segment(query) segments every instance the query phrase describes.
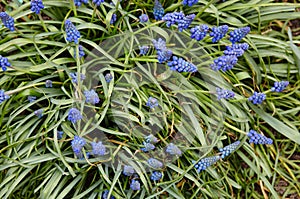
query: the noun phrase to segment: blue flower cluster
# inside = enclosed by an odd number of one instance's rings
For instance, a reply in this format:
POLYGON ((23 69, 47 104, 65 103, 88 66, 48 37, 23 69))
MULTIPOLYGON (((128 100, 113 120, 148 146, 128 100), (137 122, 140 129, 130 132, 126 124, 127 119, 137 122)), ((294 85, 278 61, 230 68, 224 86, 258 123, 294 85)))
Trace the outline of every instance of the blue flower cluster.
POLYGON ((157 0, 155 0, 153 11, 153 13, 155 20, 161 20, 164 14, 164 9, 161 3, 157 0))
POLYGON ((235 151, 240 144, 240 141, 237 141, 233 143, 224 147, 225 148, 220 148, 219 150, 221 153, 221 157, 222 159, 228 156, 234 151, 235 151))
POLYGON ((216 27, 212 27, 210 35, 212 38, 212 42, 215 43, 217 42, 225 36, 228 31, 228 26, 226 25, 221 25, 223 26, 216 27))
POLYGON ((95 90, 91 89, 90 91, 86 90, 88 91, 84 91, 85 98, 86 98, 85 102, 88 103, 95 105, 96 104, 100 102, 100 100, 97 93, 96 94, 95 90))
POLYGON ((147 102, 146 105, 147 106, 151 108, 149 109, 152 109, 158 106, 159 104, 158 105, 158 100, 157 99, 153 97, 149 97, 147 102))
POLYGON ((6 68, 11 66, 11 65, 6 57, 4 57, 0 55, 0 66, 4 72, 5 71, 8 69, 6 68))
POLYGON ((194 160, 193 163, 194 164, 196 165, 194 166, 196 169, 198 173, 199 173, 204 170, 205 170, 210 166, 217 162, 221 157, 222 156, 216 155, 218 156, 213 156, 201 159, 200 161, 196 163, 194 160))
MULTIPOLYGON (((104 192, 102 194, 101 199, 109 199, 108 197, 109 191, 108 190, 104 190, 104 192)), ((111 195, 110 199, 116 199, 114 198, 116 197, 112 196, 111 195)))
POLYGON ((185 15, 182 11, 180 12, 167 13, 162 19, 163 20, 166 22, 166 26, 169 27, 174 24, 176 24, 178 25, 178 29, 181 33, 184 29, 187 29, 190 25, 194 19, 195 18, 195 14, 193 14, 185 16, 185 15))
POLYGON ((182 4, 184 5, 193 6, 193 5, 198 3, 198 0, 183 0, 182 4))
MULTIPOLYGON (((79 58, 80 58, 86 55, 85 54, 85 53, 82 45, 78 45, 78 50, 79 58)), ((74 48, 74 58, 76 58, 76 48, 74 48)))
POLYGON ((5 12, 0 12, 0 17, 5 27, 7 27, 10 31, 14 31, 15 30, 14 23, 14 19, 5 12))
POLYGON ((196 66, 190 62, 186 61, 182 58, 181 57, 179 58, 176 56, 172 56, 172 61, 169 61, 168 64, 169 68, 170 66, 170 70, 174 70, 180 72, 189 72, 194 73, 192 72, 197 72, 198 70, 196 66))
POLYGON ((153 171, 150 177, 151 180, 154 181, 159 181, 162 177, 162 172, 158 171, 153 171))
POLYGON ((182 151, 175 145, 172 143, 171 142, 168 146, 167 145, 166 152, 170 154, 171 155, 181 156, 182 155, 182 151))
POLYGON ((129 165, 125 165, 123 170, 123 174, 127 176, 132 176, 135 172, 135 171, 133 167, 129 165))
POLYGON ((36 96, 28 96, 27 98, 30 103, 35 101, 36 100, 36 96))
POLYGON ((37 109, 39 110, 34 111, 34 114, 39 118, 41 118, 43 115, 43 111, 45 110, 41 109, 37 109))
POLYGON ((221 56, 214 60, 214 61, 215 62, 210 65, 213 70, 218 71, 216 70, 221 70, 225 72, 228 70, 230 70, 237 64, 238 60, 238 58, 236 56, 232 55, 225 55, 221 56))
POLYGON ((266 95, 264 93, 254 92, 252 96, 247 99, 252 102, 254 104, 260 104, 266 99, 266 95))
POLYGON ((151 134, 149 135, 144 138, 145 142, 150 143, 157 143, 158 141, 158 139, 153 135, 151 134))
POLYGON ((141 46, 139 47, 140 53, 138 54, 142 55, 146 55, 149 49, 149 46, 141 46))
POLYGON ((142 23, 144 23, 148 21, 149 19, 147 14, 143 14, 139 16, 139 21, 142 23))
POLYGON ((93 2, 96 6, 100 6, 101 3, 104 3, 104 0, 93 0, 93 2))
POLYGON ((70 42, 74 41, 75 44, 78 44, 79 41, 78 41, 81 36, 80 33, 72 22, 68 19, 65 22, 65 28, 67 36, 66 39, 69 43, 70 42))
MULTIPOLYGON (((78 82, 78 73, 77 72, 75 73, 71 73, 69 74, 71 78, 73 83, 77 84, 78 82)), ((81 81, 85 79, 85 75, 80 73, 80 79, 79 80, 81 81)))
POLYGON ((75 7, 76 6, 81 6, 82 3, 87 4, 88 2, 88 0, 74 0, 75 7))
POLYGON ((166 46, 166 42, 161 38, 160 38, 157 40, 153 39, 152 42, 154 46, 154 48, 158 51, 159 51, 163 50, 167 48, 166 46))
POLYGON ((82 153, 81 151, 82 149, 86 143, 86 141, 82 138, 76 135, 71 142, 72 149, 75 154, 78 158, 82 158, 82 153))
POLYGON ((216 90, 217 94, 217 98, 218 100, 225 99, 230 99, 235 97, 235 93, 232 91, 226 89, 218 88, 217 86, 216 90))
POLYGON ((130 184, 130 188, 134 191, 136 191, 140 190, 140 182, 138 180, 132 179, 130 184))
POLYGON ((250 32, 250 27, 245 27, 236 29, 235 30, 230 32, 229 35, 230 36, 229 41, 231 41, 233 44, 240 41, 243 38, 250 32))
POLYGON ((242 43, 238 44, 234 44, 231 46, 226 46, 226 50, 224 50, 224 55, 230 55, 238 57, 242 56, 247 49, 248 51, 249 45, 246 43, 242 43))
POLYGON ((161 169, 163 167, 163 163, 158 160, 154 158, 149 158, 147 162, 148 162, 149 166, 155 169, 161 169))
POLYGON ((52 86, 52 81, 50 80, 46 80, 45 84, 46 88, 52 88, 53 84, 52 86))
POLYGON ((77 121, 82 119, 82 117, 81 113, 78 109, 74 108, 71 108, 68 113, 68 117, 67 119, 73 123, 76 123, 77 121))
POLYGON ((6 95, 4 90, 2 88, 0 91, 0 104, 4 101, 10 98, 8 95, 6 95))
POLYGON ((163 39, 159 38, 157 41, 153 39, 152 41, 155 48, 157 52, 157 58, 159 63, 162 63, 168 61, 172 55, 172 51, 168 49, 167 50, 166 43, 163 39))
POLYGON ((112 82, 110 81, 114 78, 113 77, 111 73, 107 73, 105 76, 105 80, 107 83, 112 82))
POLYGON ((91 142, 92 150, 92 152, 94 156, 99 156, 97 155, 101 156, 105 155, 106 151, 106 148, 101 141, 97 142, 91 142))
POLYGON ((40 10, 44 9, 44 6, 42 0, 31 0, 31 11, 37 13, 35 14, 39 14, 40 12, 40 10))
POLYGON ((196 40, 199 41, 205 38, 207 34, 208 30, 209 32, 209 27, 207 25, 203 24, 201 25, 196 26, 192 28, 191 27, 190 33, 191 31, 191 38, 196 40))
POLYGON ((271 91, 276 92, 282 92, 289 84, 289 82, 287 81, 282 81, 278 82, 274 82, 274 85, 271 89, 271 91))
POLYGON ((257 133, 255 130, 250 130, 247 135, 248 136, 250 140, 249 139, 249 143, 260 144, 266 144, 270 145, 273 144, 273 140, 271 138, 267 138, 267 137, 257 133))
POLYGON ((151 151, 155 149, 155 147, 152 143, 146 142, 144 141, 143 143, 144 147, 140 149, 144 152, 148 152, 151 151))
POLYGON ((111 18, 110 23, 110 24, 114 24, 117 20, 117 15, 114 13, 111 18))

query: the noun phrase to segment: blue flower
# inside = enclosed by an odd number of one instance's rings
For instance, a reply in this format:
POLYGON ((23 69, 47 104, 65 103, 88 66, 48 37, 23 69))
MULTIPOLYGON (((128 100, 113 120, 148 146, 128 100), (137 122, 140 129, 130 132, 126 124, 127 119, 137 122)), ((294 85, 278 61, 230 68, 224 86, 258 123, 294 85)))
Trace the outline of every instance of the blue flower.
POLYGON ((74 108, 71 108, 68 113, 68 120, 72 122, 72 123, 76 123, 77 121, 82 119, 82 117, 81 113, 78 109, 74 108))
POLYGON ((194 164, 196 165, 194 166, 196 169, 198 173, 199 173, 204 170, 205 170, 210 166, 217 162, 221 157, 222 156, 216 155, 218 156, 213 156, 201 159, 200 161, 196 163, 194 160, 193 163, 194 164))
POLYGON ((218 100, 225 99, 229 99, 234 98, 235 94, 234 92, 226 89, 222 89, 217 87, 216 90, 217 94, 217 98, 218 100))
POLYGON ((158 50, 157 53, 157 58, 159 63, 163 63, 169 60, 170 59, 172 55, 172 51, 168 49, 164 49, 166 50, 158 50))
POLYGON ((149 97, 147 102, 146 105, 147 106, 151 108, 152 109, 158 106, 158 100, 156 98, 150 97, 149 97))
POLYGON ((206 35, 209 29, 209 27, 207 25, 203 24, 201 25, 196 26, 192 28, 191 27, 190 33, 191 31, 191 38, 196 40, 199 41, 205 38, 206 35))
POLYGON ((52 88, 52 81, 50 80, 46 80, 45 84, 46 88, 52 88))
POLYGON ((161 3, 157 0, 155 0, 154 8, 153 9, 153 13, 155 20, 161 20, 164 14, 164 9, 161 3))
POLYGON ((111 18, 110 23, 110 24, 114 24, 117 20, 117 15, 114 13, 111 18))
POLYGON ((164 41, 162 38, 160 38, 156 41, 154 38, 152 41, 153 44, 155 49, 158 51, 164 50, 167 48, 166 45, 165 39, 164 41))
POLYGON ((72 149, 75 154, 78 158, 82 158, 83 156, 81 151, 84 146, 86 143, 86 141, 82 138, 76 135, 71 142, 72 149))
POLYGON ((140 185, 139 181, 138 181, 134 179, 132 179, 130 184, 130 188, 134 191, 136 191, 140 190, 140 185))
POLYGON ((183 0, 182 4, 184 5, 193 6, 193 5, 198 3, 198 0, 183 0))
POLYGON ((250 32, 250 27, 245 27, 236 29, 235 30, 230 32, 229 35, 230 35, 229 42, 230 40, 233 44, 240 41, 243 38, 250 32))
POLYGON ((57 134, 57 138, 58 140, 62 139, 64 132, 62 131, 58 131, 57 134))
MULTIPOLYGON (((79 45, 78 48, 79 53, 78 51, 79 55, 79 58, 83 57, 84 56, 85 56, 84 50, 82 45, 79 45)), ((74 58, 76 58, 76 48, 74 48, 74 58)))
POLYGON ((216 27, 212 27, 212 32, 211 30, 210 36, 213 37, 212 40, 213 43, 216 43, 217 42, 225 36, 228 30, 228 26, 226 25, 221 25, 223 26, 216 27))
POLYGON ((154 158, 149 158, 147 162, 148 162, 149 166, 155 169, 161 169, 163 167, 163 163, 158 160, 154 158))
POLYGON ((273 144, 273 140, 271 138, 267 138, 267 137, 257 133, 256 131, 252 130, 250 130, 247 135, 248 136, 250 140, 249 139, 249 143, 260 144, 266 144, 270 145, 273 144))
POLYGON ((36 100, 36 96, 28 96, 27 98, 30 103, 35 101, 36 100))
POLYGON ((150 177, 151 180, 154 181, 159 181, 162 177, 162 172, 158 171, 153 171, 150 177))
POLYGON ((148 21, 148 19, 149 19, 147 14, 143 14, 139 16, 139 19, 141 23, 144 23, 148 21))
POLYGON ((107 73, 105 76, 105 79, 108 84, 113 78, 112 74, 111 73, 107 73))
POLYGON ((197 67, 193 64, 184 60, 184 59, 176 57, 178 56, 173 56, 171 61, 168 62, 168 66, 170 67, 170 70, 174 70, 180 72, 196 72, 198 71, 197 67))
POLYGON ((14 31, 15 30, 14 23, 14 19, 5 12, 0 12, 0 17, 5 27, 7 27, 10 31, 14 31))
POLYGON ((222 56, 221 56, 214 60, 214 63, 210 65, 213 70, 218 71, 216 70, 221 70, 225 72, 226 71, 231 69, 237 64, 238 60, 238 58, 236 56, 232 55, 224 55, 222 56))
MULTIPOLYGON (((69 74, 71 78, 73 83, 77 84, 78 83, 77 79, 78 81, 78 73, 71 73, 69 74)), ((79 80, 81 81, 85 79, 85 75, 80 73, 80 79, 79 80)))
POLYGON ((254 92, 252 96, 247 99, 250 101, 252 101, 253 104, 260 104, 266 99, 266 95, 264 93, 254 92))
POLYGON ((166 151, 166 152, 172 155, 181 156, 182 154, 181 150, 175 145, 172 143, 171 143, 167 146, 166 151))
POLYGON ((85 98, 86 98, 85 102, 88 103, 90 103, 94 105, 100 102, 100 100, 97 93, 96 94, 95 90, 91 89, 90 91, 84 91, 85 98))
POLYGON ((78 44, 79 41, 78 40, 81 36, 79 31, 77 29, 69 19, 68 18, 65 22, 65 28, 67 36, 66 39, 69 43, 70 42, 74 41, 75 44, 78 44))
POLYGON ((0 104, 4 101, 10 98, 10 96, 6 95, 4 90, 2 88, 0 91, 0 104))
POLYGON ((162 20, 166 22, 166 26, 169 27, 174 24, 178 24, 180 21, 180 20, 184 19, 185 15, 181 10, 180 12, 176 12, 170 13, 165 14, 162 18, 162 20))
POLYGON ((35 111, 34 110, 34 114, 39 118, 41 118, 43 115, 43 109, 39 109, 35 111))
POLYGON ((74 0, 75 7, 76 6, 81 6, 82 3, 87 4, 88 2, 88 0, 74 0))
POLYGON ((151 134, 149 135, 144 138, 145 140, 145 142, 150 143, 157 143, 158 141, 158 139, 154 136, 151 134))
POLYGON ((234 44, 231 46, 226 46, 226 50, 224 50, 224 55, 232 55, 238 57, 242 56, 244 53, 249 47, 250 46, 246 43, 243 43, 239 44, 234 44))
POLYGON ((144 140, 143 144, 144 146, 145 147, 140 149, 144 152, 148 152, 155 149, 155 147, 152 143, 146 142, 144 140))
POLYGON ((6 68, 11 66, 11 65, 6 57, 2 57, 0 54, 0 66, 4 72, 5 71, 8 69, 6 68))
POLYGON ((289 82, 287 81, 282 81, 278 82, 274 82, 274 85, 271 89, 271 91, 276 92, 282 92, 289 84, 289 82))
POLYGON ((93 0, 93 3, 97 6, 98 6, 102 3, 104 3, 104 0, 93 0))
POLYGON ((224 147, 225 148, 220 148, 219 150, 221 153, 221 157, 222 159, 228 156, 234 151, 235 151, 238 146, 239 146, 240 142, 241 141, 237 141, 233 143, 224 147))
POLYGON ((91 142, 92 150, 93 155, 96 156, 98 155, 101 156, 105 155, 106 151, 106 147, 103 145, 101 141, 97 142, 99 143, 93 142, 91 142))
MULTIPOLYGON (((108 197, 109 191, 108 190, 104 190, 104 193, 103 191, 101 199, 109 199, 108 197)), ((112 196, 111 195, 110 199, 116 199, 114 198, 116 197, 112 196)))
POLYGON ((35 14, 39 14, 40 12, 40 10, 44 9, 44 6, 42 0, 31 0, 31 11, 37 13, 35 14))
POLYGON ((149 47, 147 46, 141 46, 139 47, 140 53, 138 54, 142 55, 146 55, 149 49, 149 47))
POLYGON ((125 165, 123 170, 123 174, 127 176, 132 176, 135 172, 135 171, 133 167, 129 165, 125 165))
POLYGON ((179 20, 178 24, 178 28, 179 32, 181 32, 189 27, 192 22, 194 19, 196 15, 194 14, 190 14, 192 15, 188 15, 183 18, 184 19, 179 20))

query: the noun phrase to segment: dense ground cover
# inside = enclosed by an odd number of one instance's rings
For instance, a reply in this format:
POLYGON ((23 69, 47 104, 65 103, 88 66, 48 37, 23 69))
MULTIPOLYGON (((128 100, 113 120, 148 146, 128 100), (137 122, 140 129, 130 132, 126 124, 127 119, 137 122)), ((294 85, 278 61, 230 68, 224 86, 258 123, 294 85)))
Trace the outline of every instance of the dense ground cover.
POLYGON ((42 5, 34 4, 42 1, 14 1, 0 2, 2 26, 0 30, 0 63, 2 69, 0 73, 0 124, 0 198, 105 198, 112 196, 116 198, 300 198, 300 156, 299 109, 300 67, 299 32, 300 4, 295 1, 283 2, 264 0, 241 1, 237 0, 223 1, 156 1, 122 0, 103 1, 44 0, 42 5))

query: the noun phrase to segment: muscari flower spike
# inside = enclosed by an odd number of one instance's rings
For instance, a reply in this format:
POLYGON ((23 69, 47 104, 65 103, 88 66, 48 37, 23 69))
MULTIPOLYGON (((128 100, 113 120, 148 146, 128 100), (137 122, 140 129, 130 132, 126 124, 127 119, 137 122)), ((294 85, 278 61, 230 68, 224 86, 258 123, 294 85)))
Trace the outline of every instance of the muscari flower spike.
POLYGON ((209 27, 207 25, 203 24, 201 25, 196 26, 192 28, 191 27, 190 33, 191 31, 191 38, 196 40, 199 41, 205 38, 207 33, 209 29, 209 27))
POLYGON ((235 151, 238 146, 240 145, 240 141, 237 141, 233 143, 224 147, 225 148, 220 148, 219 150, 221 153, 221 157, 222 159, 228 156, 234 151, 235 151))
POLYGON ((111 18, 110 23, 110 24, 114 24, 117 20, 117 15, 114 13, 111 18))
POLYGON ((68 117, 67 119, 73 123, 76 123, 77 121, 82 119, 82 117, 81 113, 78 109, 74 108, 71 108, 68 113, 68 117))
POLYGON ((44 9, 44 6, 42 0, 31 0, 31 11, 37 13, 35 14, 39 14, 42 9, 44 9))
POLYGON ((144 141, 143 143, 144 147, 140 149, 144 152, 148 152, 151 151, 155 149, 155 147, 152 143, 146 142, 144 141))
POLYGON ((113 77, 111 73, 107 73, 105 76, 105 80, 107 83, 112 82, 110 81, 114 78, 113 77))
POLYGON ((164 14, 164 9, 161 3, 157 0, 155 0, 153 11, 153 13, 155 20, 161 20, 164 14))
POLYGON ((289 84, 289 82, 287 81, 281 81, 277 82, 274 82, 274 85, 271 89, 271 91, 276 92, 282 92, 289 84))
POLYGON ((166 22, 166 26, 169 27, 174 24, 178 24, 180 21, 180 20, 184 19, 185 15, 181 10, 180 12, 176 12, 170 13, 165 14, 162 18, 162 20, 166 22))
MULTIPOLYGON (((102 194, 101 199, 109 199, 108 197, 109 191, 110 190, 104 190, 104 192, 102 194)), ((116 199, 114 198, 116 197, 112 196, 111 195, 110 199, 116 199)))
POLYGON ((96 6, 100 6, 100 4, 104 3, 104 0, 93 0, 93 2, 96 6))
POLYGON ((82 3, 87 4, 88 2, 88 0, 74 0, 75 7, 76 6, 81 6, 82 3))
POLYGON ((147 14, 143 14, 139 16, 139 21, 142 23, 144 23, 148 21, 148 19, 149 19, 147 14))
POLYGON ((231 41, 233 44, 240 41, 243 38, 250 32, 250 27, 245 27, 236 29, 235 30, 230 32, 229 35, 230 36, 229 41, 231 41))
POLYGON ((162 177, 162 172, 158 171, 153 171, 150 177, 151 180, 154 181, 159 181, 162 177))
POLYGON ((193 6, 193 5, 198 3, 198 0, 183 0, 182 4, 184 5, 193 6))
MULTIPOLYGON (((78 55, 79 53, 79 58, 83 57, 84 56, 85 56, 84 50, 82 45, 78 45, 78 52, 79 50, 78 55)), ((76 48, 74 48, 74 58, 76 58, 76 48)))
POLYGON ((139 47, 140 53, 138 54, 142 55, 146 55, 149 49, 149 46, 141 46, 139 47))
POLYGON ((254 104, 260 104, 266 99, 266 95, 263 93, 258 92, 254 92, 252 96, 247 99, 252 102, 254 104))
POLYGON ((153 39, 152 42, 154 46, 154 47, 157 51, 161 50, 165 50, 167 47, 166 48, 166 44, 165 40, 164 40, 161 38, 160 38, 157 40, 153 39))
POLYGON ((39 118, 41 118, 43 115, 43 109, 39 109, 35 111, 34 110, 34 114, 39 118))
POLYGON ((163 63, 167 61, 171 58, 173 52, 171 50, 167 49, 163 50, 158 50, 157 53, 157 58, 159 63, 163 63))
POLYGON ((196 163, 196 161, 192 161, 195 166, 194 166, 196 169, 198 173, 199 173, 204 170, 205 170, 210 166, 217 162, 221 157, 222 156, 216 155, 218 156, 213 156, 201 159, 200 161, 196 163))
POLYGON ((270 145, 273 144, 273 140, 271 138, 267 138, 267 137, 257 133, 255 130, 251 130, 247 133, 247 137, 248 136, 250 140, 249 139, 249 143, 260 144, 266 144, 270 145))
POLYGON ((221 70, 225 72, 225 71, 230 70, 237 64, 238 60, 238 58, 236 56, 232 55, 224 55, 222 56, 221 56, 214 60, 214 61, 215 62, 210 65, 212 69, 213 70, 218 71, 216 70, 221 70))
POLYGON ((192 22, 194 19, 196 15, 194 14, 190 14, 192 15, 188 15, 186 16, 178 22, 178 28, 179 32, 181 32, 189 27, 192 22))
POLYGON ((128 165, 124 165, 123 174, 127 176, 132 176, 135 172, 134 168, 132 166, 128 165))
MULTIPOLYGON (((77 72, 75 73, 71 73, 69 74, 71 78, 73 83, 77 84, 78 83, 77 79, 78 81, 78 73, 77 72)), ((79 80, 81 81, 85 79, 85 75, 80 73, 80 79, 79 80)))
POLYGON ((52 81, 50 80, 46 80, 45 84, 46 88, 52 88, 53 84, 52 86, 52 81))
POLYGON ((90 91, 86 90, 88 91, 84 91, 85 98, 86 98, 85 102, 88 103, 95 105, 96 104, 100 102, 100 100, 97 93, 96 94, 95 90, 91 89, 90 91))
POLYGON ((150 143, 157 143, 158 141, 158 139, 153 135, 151 134, 149 135, 144 138, 145 142, 150 143))
POLYGON ((2 88, 0 91, 0 104, 6 100, 10 98, 10 96, 6 95, 4 90, 2 88))
POLYGON ((80 33, 72 22, 68 19, 65 22, 65 28, 67 36, 66 39, 69 43, 70 42, 74 41, 75 44, 78 44, 79 41, 77 40, 81 37, 80 33))
POLYGON ((106 151, 106 148, 101 141, 97 142, 91 142, 92 150, 93 155, 96 156, 98 155, 101 156, 105 155, 106 151))
POLYGON ((170 154, 171 155, 181 156, 182 155, 182 151, 175 145, 172 143, 171 142, 168 146, 167 145, 166 152, 170 154))
POLYGON ((8 69, 6 68, 11 66, 11 65, 6 57, 4 57, 0 55, 0 66, 4 72, 5 71, 8 69))
POLYGON ((196 72, 198 71, 197 67, 193 64, 189 62, 184 60, 183 58, 179 58, 176 56, 172 56, 172 61, 169 61, 168 64, 169 68, 170 66, 170 70, 172 70, 180 72, 196 72))
POLYGON ((221 25, 223 26, 216 27, 212 27, 210 35, 212 38, 212 42, 215 43, 217 42, 225 36, 228 30, 228 26, 226 25, 221 25))
POLYGON ((136 191, 140 190, 140 184, 138 180, 132 179, 130 184, 130 188, 134 191, 136 191))
POLYGON ((218 87, 216 88, 217 98, 218 100, 225 99, 229 99, 234 98, 235 94, 234 92, 226 89, 218 88, 218 87))
POLYGON ((248 51, 249 45, 246 43, 242 43, 238 44, 232 44, 232 46, 226 46, 226 50, 224 50, 224 55, 230 55, 238 57, 242 56, 247 49, 248 51))
POLYGON ((150 97, 149 97, 147 102, 146 105, 147 106, 151 108, 149 109, 152 109, 158 106, 158 100, 156 98, 150 97))
POLYGON ((163 163, 158 160, 154 158, 149 158, 147 162, 148 162, 149 166, 155 169, 161 169, 163 167, 163 163))
POLYGON ((30 103, 35 101, 36 100, 36 96, 28 96, 27 98, 30 103))
POLYGON ((14 19, 5 12, 0 12, 0 17, 2 21, 4 26, 8 28, 10 31, 14 31, 15 30, 14 23, 14 19))
POLYGON ((71 142, 72 149, 75 154, 78 158, 82 158, 82 153, 81 151, 82 149, 86 143, 86 141, 82 138, 76 135, 71 142))

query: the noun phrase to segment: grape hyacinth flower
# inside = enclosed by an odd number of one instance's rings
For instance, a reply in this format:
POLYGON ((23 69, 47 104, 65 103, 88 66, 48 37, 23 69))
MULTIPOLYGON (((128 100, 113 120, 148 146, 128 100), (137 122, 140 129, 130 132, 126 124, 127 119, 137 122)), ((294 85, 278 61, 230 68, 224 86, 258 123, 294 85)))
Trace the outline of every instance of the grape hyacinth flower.
POLYGON ((58 131, 57 134, 57 138, 58 140, 62 139, 64 132, 62 131, 58 131))
POLYGON ((14 31, 15 29, 14 25, 14 21, 13 17, 9 16, 6 12, 0 12, 0 17, 5 27, 7 27, 10 31, 14 31))
MULTIPOLYGON (((71 78, 73 83, 77 84, 78 83, 77 79, 78 81, 78 73, 71 73, 69 74, 71 78)), ((84 80, 85 79, 85 75, 80 73, 80 81, 84 80)))
POLYGON ((149 166, 155 169, 161 169, 163 167, 163 163, 158 160, 154 158, 149 158, 147 162, 148 162, 149 166))
POLYGON ((253 104, 260 104, 266 99, 266 95, 264 93, 254 92, 252 96, 247 99, 250 101, 252 101, 253 104))
POLYGON ((76 123, 77 121, 82 119, 82 117, 81 113, 78 109, 74 108, 71 108, 68 113, 68 117, 67 119, 73 123, 76 123))
POLYGON ((216 27, 212 27, 212 31, 211 31, 210 35, 212 38, 212 42, 215 43, 217 42, 225 36, 228 30, 228 26, 226 25, 221 25, 223 26, 216 27))
POLYGON ((196 163, 195 166, 194 166, 196 169, 198 173, 199 173, 204 170, 205 170, 210 166, 217 162, 221 157, 222 156, 216 155, 218 156, 213 156, 201 159, 199 162, 193 161, 193 164, 196 163))
POLYGON ((46 80, 45 84, 46 88, 52 88, 53 84, 52 86, 52 81, 50 80, 46 80))
POLYGON ((150 97, 149 97, 147 102, 146 105, 147 106, 151 108, 149 109, 152 109, 158 106, 159 104, 158 105, 158 100, 156 98, 150 97))
POLYGON ((193 7, 193 5, 198 3, 198 0, 183 0, 182 4, 185 5, 187 5, 191 7, 192 5, 193 7))
MULTIPOLYGON (((78 50, 79 58, 80 58, 84 56, 85 56, 84 50, 82 45, 80 45, 78 46, 78 50)), ((77 51, 76 53, 76 48, 74 48, 74 58, 76 58, 76 55, 77 51)))
POLYGON ((228 70, 230 70, 237 64, 238 58, 236 56, 232 55, 224 55, 222 56, 221 56, 214 60, 214 63, 210 65, 212 69, 213 70, 218 71, 216 70, 221 70, 225 72, 228 70))
POLYGON ((104 0, 93 0, 93 2, 96 6, 100 6, 100 4, 104 3, 104 0))
POLYGON ((39 109, 35 111, 34 110, 34 114, 39 118, 41 118, 43 115, 43 109, 39 109))
POLYGON ((267 137, 257 133, 255 130, 250 130, 247 135, 248 136, 250 140, 249 139, 249 143, 260 144, 266 144, 270 145, 273 144, 273 140, 271 138, 267 138, 267 137))
POLYGON ((243 43, 239 44, 234 44, 231 46, 226 46, 226 50, 224 50, 224 55, 232 55, 238 57, 242 56, 247 49, 248 51, 249 45, 246 43, 243 43))
POLYGON ((105 76, 105 80, 107 83, 112 82, 110 81, 114 78, 113 77, 111 73, 107 73, 105 76))
POLYGON ((131 176, 135 173, 135 171, 133 167, 129 165, 124 165, 123 174, 130 177, 131 176))
POLYGON ((157 58, 159 63, 163 63, 167 61, 171 58, 173 52, 172 51, 168 49, 163 49, 165 50, 158 50, 157 53, 157 58))
POLYGON ((181 150, 175 145, 172 143, 171 143, 167 146, 166 151, 166 152, 170 154, 171 155, 181 156, 182 154, 181 150))
POLYGON ((136 191, 140 190, 140 184, 138 180, 132 179, 130 184, 130 188, 134 191, 136 191))
POLYGON ((197 67, 193 64, 187 61, 186 61, 182 58, 178 58, 177 56, 173 56, 171 61, 168 62, 168 66, 170 67, 170 70, 172 70, 180 72, 196 72, 198 71, 197 67))
POLYGON ((153 171, 150 177, 151 180, 154 181, 159 181, 162 177, 162 173, 159 171, 153 171))
POLYGON ((250 32, 250 27, 245 27, 236 29, 235 30, 230 32, 229 35, 230 36, 229 41, 231 41, 233 44, 240 41, 243 38, 250 32))
POLYGON ((188 15, 183 18, 184 19, 179 20, 178 24, 178 28, 179 32, 181 32, 189 27, 192 22, 194 19, 196 15, 194 14, 190 14, 192 15, 188 15))
POLYGON ((142 55, 146 55, 149 49, 149 47, 147 46, 141 46, 139 47, 140 53, 138 54, 142 55))
POLYGON ((87 4, 88 2, 88 0, 74 0, 75 7, 76 6, 81 6, 82 3, 87 4))
POLYGON ((216 88, 217 98, 218 100, 225 99, 229 99, 234 98, 235 94, 234 92, 226 89, 218 88, 218 87, 216 88))
POLYGON ((0 55, 0 66, 4 72, 5 71, 8 69, 6 68, 11 66, 11 65, 6 57, 4 57, 0 55))
POLYGON ((161 20, 164 14, 164 9, 161 3, 157 0, 155 0, 153 11, 153 13, 155 20, 161 20))
POLYGON ((289 82, 287 81, 282 81, 278 82, 274 82, 274 85, 271 89, 271 91, 276 92, 282 92, 289 84, 289 82))
POLYGON ((39 14, 40 12, 40 10, 44 9, 44 6, 42 0, 31 0, 31 11, 37 13, 35 14, 39 14))
POLYGON ((150 143, 157 143, 158 141, 158 139, 153 135, 151 134, 149 135, 144 138, 145 140, 145 142, 150 143))
MULTIPOLYGON (((108 197, 109 191, 110 190, 104 190, 104 193, 103 191, 101 199, 109 199, 108 197)), ((116 197, 112 196, 111 195, 110 199, 116 199, 114 198, 116 197)))
POLYGON ((85 102, 88 103, 90 103, 94 105, 100 102, 100 100, 97 93, 96 94, 95 90, 91 89, 90 91, 86 90, 88 91, 84 91, 85 98, 86 98, 85 102))
POLYGON ((190 33, 191 31, 191 38, 196 40, 199 41, 205 38, 207 33, 209 29, 209 27, 207 25, 203 24, 201 25, 196 26, 192 28, 191 27, 190 33))
POLYGON ((70 42, 74 41, 75 44, 78 44, 79 41, 77 40, 81 37, 80 33, 72 22, 68 19, 65 22, 65 28, 67 36, 66 39, 69 43, 70 42))
POLYGON ((166 45, 165 39, 164 41, 162 38, 160 38, 156 41, 154 38, 152 41, 153 44, 155 49, 158 51, 164 50, 167 48, 166 45))
POLYGON ((98 155, 101 156, 105 155, 106 151, 106 147, 103 145, 101 141, 97 142, 91 142, 92 150, 93 155, 96 156, 98 155))
POLYGON ((139 21, 142 23, 144 23, 148 21, 148 19, 149 19, 147 14, 143 14, 139 16, 139 21))
POLYGON ((35 101, 36 100, 36 96, 28 96, 27 98, 30 103, 35 101))
POLYGON ((114 13, 111 18, 110 23, 110 24, 114 24, 117 20, 117 15, 114 13))
POLYGON ((144 152, 148 152, 151 151, 155 149, 155 147, 152 143, 146 142, 144 141, 143 143, 144 147, 140 149, 144 152))
POLYGON ((170 27, 172 26, 170 25, 177 24, 181 21, 180 20, 184 19, 185 15, 181 10, 180 12, 176 12, 170 13, 165 14, 162 18, 162 20, 166 22, 166 26, 169 27, 170 27))
POLYGON ((82 153, 81 151, 82 149, 86 143, 86 141, 82 138, 76 135, 71 142, 72 149, 75 154, 78 158, 82 158, 82 153))
POLYGON ((10 96, 6 95, 4 90, 2 88, 0 91, 0 104, 6 100, 10 98, 10 96))
POLYGON ((237 141, 233 143, 224 147, 224 148, 219 149, 219 150, 221 153, 221 158, 223 159, 228 156, 234 151, 235 151, 238 146, 239 146, 240 142, 241 141, 237 141))

